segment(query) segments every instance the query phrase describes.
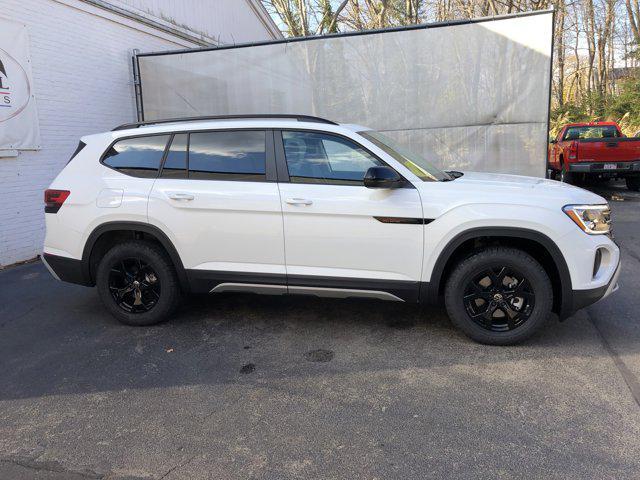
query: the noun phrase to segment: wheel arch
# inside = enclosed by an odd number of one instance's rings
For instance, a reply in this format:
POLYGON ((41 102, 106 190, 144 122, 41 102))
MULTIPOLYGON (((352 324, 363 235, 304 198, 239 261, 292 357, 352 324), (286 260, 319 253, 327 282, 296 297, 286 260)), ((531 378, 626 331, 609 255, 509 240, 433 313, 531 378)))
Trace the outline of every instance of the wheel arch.
POLYGON ((133 238, 154 241, 162 247, 169 257, 175 268, 182 290, 186 292, 191 290, 183 263, 172 241, 159 228, 152 225, 139 222, 125 222, 120 221, 104 223, 96 227, 88 237, 83 250, 82 259, 82 273, 87 285, 95 285, 95 275, 98 262, 109 246, 121 239, 133 238))
POLYGON ((479 227, 463 231, 447 243, 438 256, 433 268, 429 282, 425 284, 427 291, 421 293, 421 298, 425 298, 427 303, 436 304, 443 292, 445 283, 449 273, 454 264, 481 248, 491 245, 509 246, 521 249, 531 254, 540 262, 547 272, 553 284, 554 296, 553 311, 557 313, 561 318, 565 318, 573 313, 572 296, 572 284, 569 270, 561 251, 554 241, 543 233, 525 228, 511 227, 479 227))

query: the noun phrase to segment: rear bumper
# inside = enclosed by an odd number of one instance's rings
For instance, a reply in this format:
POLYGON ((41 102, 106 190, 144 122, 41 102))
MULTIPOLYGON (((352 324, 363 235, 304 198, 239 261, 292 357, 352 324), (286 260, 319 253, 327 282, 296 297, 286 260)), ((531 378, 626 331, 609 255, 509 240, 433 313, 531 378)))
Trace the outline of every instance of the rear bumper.
POLYGON ((585 290, 573 290, 573 312, 593 304, 605 298, 618 289, 618 280, 620 273, 620 262, 619 262, 613 275, 609 282, 601 287, 585 290))
POLYGON ((91 282, 87 281, 84 273, 82 261, 80 260, 44 253, 41 257, 42 261, 50 272, 57 280, 88 286, 92 286, 91 282))
POLYGON ((640 174, 640 160, 621 162, 613 160, 612 161, 575 163, 568 163, 569 171, 577 173, 612 174, 610 173, 619 174, 623 173, 633 174, 635 173, 640 174), (604 169, 605 164, 616 164, 616 169, 604 169))

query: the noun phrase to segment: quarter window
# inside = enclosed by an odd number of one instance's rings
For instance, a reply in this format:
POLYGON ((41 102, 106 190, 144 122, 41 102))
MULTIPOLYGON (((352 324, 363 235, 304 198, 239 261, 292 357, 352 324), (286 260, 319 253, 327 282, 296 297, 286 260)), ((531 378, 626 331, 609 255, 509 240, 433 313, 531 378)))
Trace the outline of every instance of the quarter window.
POLYGON ((189 178, 196 179, 208 179, 250 181, 266 180, 266 135, 264 131, 216 131, 214 132, 199 132, 190 134, 189 145, 188 166, 189 178))
POLYGON ((124 139, 115 143, 106 153, 103 159, 104 164, 120 172, 134 177, 151 178, 155 178, 169 137, 169 135, 152 136, 124 139))
POLYGON ((338 136, 322 133, 312 132, 286 131, 282 133, 285 153, 290 179, 294 183, 313 183, 355 185, 362 185, 365 174, 370 167, 383 165, 383 163, 354 142, 338 136))

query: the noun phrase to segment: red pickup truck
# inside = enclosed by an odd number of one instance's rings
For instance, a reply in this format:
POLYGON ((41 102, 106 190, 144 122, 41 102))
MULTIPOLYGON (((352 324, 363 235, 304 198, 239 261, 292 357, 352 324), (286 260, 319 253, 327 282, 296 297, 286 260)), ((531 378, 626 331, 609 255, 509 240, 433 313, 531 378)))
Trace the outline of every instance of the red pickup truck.
POLYGON ((551 171, 551 178, 570 183, 575 179, 586 179, 590 177, 596 179, 625 178, 628 190, 640 191, 640 138, 631 138, 623 135, 618 125, 614 122, 592 122, 590 123, 576 123, 565 125, 551 142, 549 153, 549 167, 551 171))

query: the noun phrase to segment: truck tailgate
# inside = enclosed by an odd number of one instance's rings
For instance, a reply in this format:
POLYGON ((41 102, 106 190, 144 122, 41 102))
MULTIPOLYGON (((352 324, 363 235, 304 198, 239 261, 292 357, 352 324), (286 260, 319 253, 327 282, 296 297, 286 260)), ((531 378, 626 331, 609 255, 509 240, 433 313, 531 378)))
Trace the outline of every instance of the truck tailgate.
POLYGON ((640 160, 640 138, 628 138, 591 139, 582 139, 578 141, 578 149, 577 162, 618 162, 636 160, 640 160))

